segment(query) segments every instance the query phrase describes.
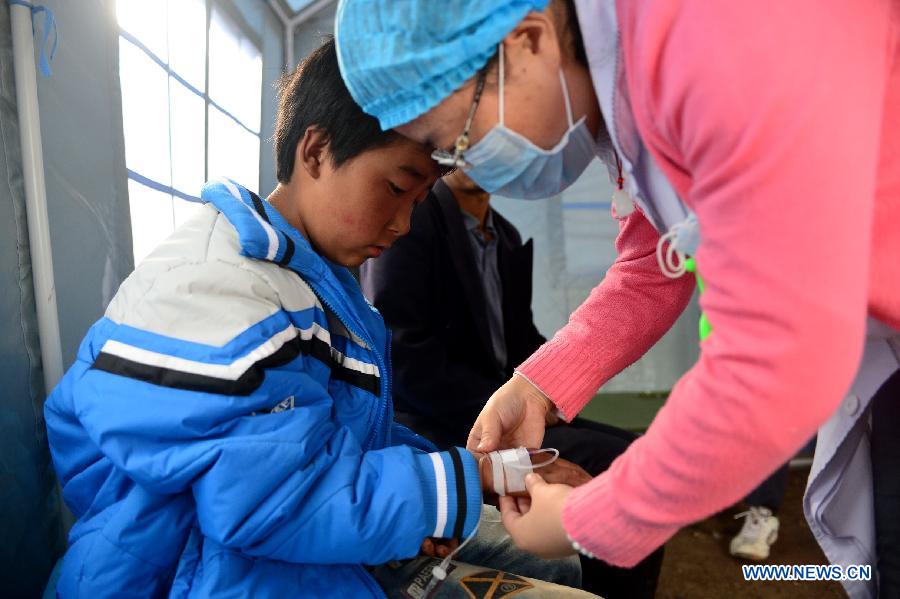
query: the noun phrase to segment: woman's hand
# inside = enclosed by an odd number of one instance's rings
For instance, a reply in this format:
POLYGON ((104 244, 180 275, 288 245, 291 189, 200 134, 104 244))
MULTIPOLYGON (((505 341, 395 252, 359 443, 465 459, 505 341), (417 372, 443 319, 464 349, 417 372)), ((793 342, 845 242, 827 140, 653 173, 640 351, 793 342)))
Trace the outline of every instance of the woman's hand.
POLYGON ((511 379, 496 391, 487 402, 476 420, 468 438, 467 447, 470 451, 489 452, 502 448, 517 447, 541 447, 545 428, 549 424, 555 424, 557 420, 553 412, 553 403, 522 376, 514 375, 511 379))
POLYGON ((530 497, 518 497, 508 496, 500 497, 501 520, 517 547, 542 558, 558 558, 574 554, 575 552, 562 524, 562 512, 565 501, 572 487, 564 484, 549 484, 536 474, 529 474, 526 478, 526 487, 530 497))

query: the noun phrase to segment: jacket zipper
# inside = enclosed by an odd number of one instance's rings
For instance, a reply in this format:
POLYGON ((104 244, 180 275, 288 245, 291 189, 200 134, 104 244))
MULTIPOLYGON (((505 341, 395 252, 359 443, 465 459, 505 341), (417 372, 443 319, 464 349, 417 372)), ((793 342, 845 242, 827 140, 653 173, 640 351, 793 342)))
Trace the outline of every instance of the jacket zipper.
MULTIPOLYGON (((321 303, 330 310, 349 331, 365 341, 369 346, 379 362, 380 372, 384 373, 382 387, 382 395, 378 412, 375 423, 366 439, 363 449, 365 451, 370 449, 374 441, 374 432, 381 426, 390 387, 390 375, 384 359, 369 336, 361 334, 362 330, 356 330, 350 324, 350 319, 342 315, 333 303, 325 299, 321 291, 310 285, 315 294, 321 303)), ((376 597, 387 599, 387 596, 368 571, 361 565, 355 565, 360 577, 376 597)), ((390 356, 390 344, 388 344, 388 359, 390 356)), ((390 336, 387 341, 390 342, 390 336)))
POLYGON ((327 300, 319 289, 310 284, 311 288, 321 303, 330 310, 349 331, 365 341, 377 359, 379 370, 382 374, 381 393, 379 400, 379 407, 374 424, 371 428, 363 446, 364 451, 370 450, 375 440, 375 433, 382 424, 386 403, 390 388, 388 370, 385 365, 385 360, 369 336, 362 329, 358 330, 350 324, 351 319, 342 314, 333 303, 327 300))
MULTIPOLYGON (((392 331, 386 327, 386 359, 384 372, 385 374, 387 392, 384 398, 385 405, 378 415, 379 421, 379 425, 381 419, 387 411, 389 407, 387 404, 388 399, 392 397, 392 331)), ((389 433, 389 429, 386 429, 385 434, 385 444, 387 440, 386 438, 389 433)))

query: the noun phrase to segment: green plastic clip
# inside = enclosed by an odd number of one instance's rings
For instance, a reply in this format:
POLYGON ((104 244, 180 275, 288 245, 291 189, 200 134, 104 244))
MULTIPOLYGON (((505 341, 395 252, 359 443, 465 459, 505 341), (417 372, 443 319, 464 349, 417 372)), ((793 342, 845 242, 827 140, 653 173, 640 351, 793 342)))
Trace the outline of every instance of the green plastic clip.
MULTIPOLYGON (((685 270, 694 273, 700 293, 703 294, 705 286, 703 280, 698 271, 696 265, 696 260, 692 257, 688 257, 685 262, 685 270)), ((705 313, 702 312, 699 320, 699 337, 701 343, 712 333, 712 327, 705 313)))

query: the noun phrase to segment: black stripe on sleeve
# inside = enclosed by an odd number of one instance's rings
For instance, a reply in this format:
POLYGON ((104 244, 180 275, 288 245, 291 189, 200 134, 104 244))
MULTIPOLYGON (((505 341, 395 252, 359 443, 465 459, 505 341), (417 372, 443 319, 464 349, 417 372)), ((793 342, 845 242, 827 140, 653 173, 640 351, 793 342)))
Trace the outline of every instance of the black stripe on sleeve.
POLYGON ((380 397, 380 378, 373 374, 368 374, 347 368, 333 359, 330 345, 316 336, 304 341, 299 336, 286 343, 276 352, 252 365, 238 379, 232 380, 197 374, 145 364, 101 351, 91 368, 165 387, 225 395, 245 396, 250 394, 262 384, 266 369, 279 367, 289 362, 301 354, 310 356, 331 368, 331 378, 342 381, 380 397))
POLYGON ((457 448, 452 446, 448 449, 454 468, 456 483, 457 503, 458 501, 457 517, 454 527, 453 538, 462 541, 462 536, 466 518, 467 506, 467 495, 464 476, 464 470, 461 457, 457 448))
POLYGON ((268 216, 265 210, 263 202, 259 196, 253 192, 248 190, 250 196, 255 210, 266 222, 271 224, 268 216))
POLYGON ((330 365, 332 370, 331 375, 333 379, 342 381, 368 392, 379 398, 381 394, 381 387, 379 377, 373 374, 368 374, 347 368, 332 361, 330 365))
MULTIPOLYGON (((342 381, 371 393, 377 397, 381 397, 381 390, 380 379, 378 375, 363 373, 355 370, 349 369, 329 355, 327 359, 322 359, 323 362, 330 366, 332 371, 331 375, 334 379, 342 381)), ((310 286, 320 303, 326 311, 334 312, 323 299, 310 286)), ((297 270, 288 266, 287 268, 302 280, 304 280, 304 276, 297 270)), ((340 323, 340 318, 335 315, 335 317, 340 323)))
MULTIPOLYGON (((311 353, 313 348, 303 346, 310 343, 296 337, 282 346, 278 351, 252 365, 237 379, 225 379, 156 366, 130 360, 116 355, 100 352, 92 366, 93 369, 138 380, 165 387, 225 395, 246 396, 258 388, 263 381, 266 368, 272 368, 288 363, 301 353, 311 353)), ((315 339, 326 346, 326 351, 330 353, 327 344, 315 339)))

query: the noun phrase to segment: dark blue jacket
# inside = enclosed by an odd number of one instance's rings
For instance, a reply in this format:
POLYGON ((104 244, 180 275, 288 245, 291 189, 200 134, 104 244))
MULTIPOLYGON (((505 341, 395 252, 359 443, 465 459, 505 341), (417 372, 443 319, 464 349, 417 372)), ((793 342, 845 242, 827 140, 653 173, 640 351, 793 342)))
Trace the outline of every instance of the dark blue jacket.
POLYGON ((404 421, 442 446, 464 443, 470 428, 490 395, 512 376, 513 369, 533 353, 545 340, 536 329, 531 311, 533 250, 531 240, 524 244, 514 226, 495 210, 492 215, 498 243, 497 255, 502 291, 502 309, 508 360, 503 368, 495 360, 488 324, 485 294, 461 210, 449 188, 439 180, 428 197, 413 213, 410 233, 396 241, 392 248, 377 259, 368 261, 361 269, 361 285, 366 296, 378 308, 393 333, 392 347, 396 368, 394 398, 396 407, 404 421))

